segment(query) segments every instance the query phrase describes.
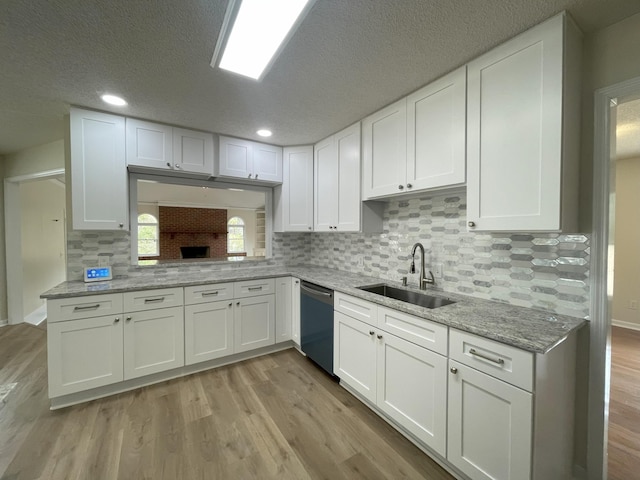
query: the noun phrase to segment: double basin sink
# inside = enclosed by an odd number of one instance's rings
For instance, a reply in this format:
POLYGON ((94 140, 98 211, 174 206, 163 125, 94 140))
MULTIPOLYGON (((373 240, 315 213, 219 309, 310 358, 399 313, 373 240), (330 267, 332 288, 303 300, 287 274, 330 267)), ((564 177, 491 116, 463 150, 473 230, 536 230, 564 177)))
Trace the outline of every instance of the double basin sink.
POLYGON ((378 284, 374 285, 358 287, 358 289, 393 299, 402 301, 427 308, 433 309, 455 303, 455 301, 441 297, 437 297, 415 291, 406 290, 383 284, 378 284))

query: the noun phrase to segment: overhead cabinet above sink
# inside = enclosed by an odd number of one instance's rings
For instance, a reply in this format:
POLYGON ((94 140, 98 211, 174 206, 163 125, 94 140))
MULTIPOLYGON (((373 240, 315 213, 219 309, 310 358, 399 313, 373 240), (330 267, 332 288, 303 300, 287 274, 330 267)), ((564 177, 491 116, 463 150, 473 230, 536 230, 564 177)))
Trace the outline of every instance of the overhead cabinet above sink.
POLYGON ((241 179, 245 182, 255 182, 277 184, 282 183, 282 159, 283 153, 281 147, 235 138, 220 136, 219 160, 214 169, 214 176, 229 179, 241 179))

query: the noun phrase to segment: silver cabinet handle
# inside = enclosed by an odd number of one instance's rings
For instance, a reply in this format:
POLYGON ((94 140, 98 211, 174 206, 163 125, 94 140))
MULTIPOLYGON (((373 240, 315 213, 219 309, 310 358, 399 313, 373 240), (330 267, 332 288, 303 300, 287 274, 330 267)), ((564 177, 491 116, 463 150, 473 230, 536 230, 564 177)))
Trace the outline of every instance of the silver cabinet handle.
POLYGON ((473 228, 476 226, 476 223, 472 221, 469 221, 468 223, 468 227, 473 228))
POLYGON ((114 321, 116 322, 114 323, 118 323, 120 321, 120 317, 116 317, 114 321))
POLYGON ((124 224, 125 223, 119 223, 119 228, 123 228, 124 224))
POLYGON ((176 169, 180 169, 182 167, 180 165, 176 163, 175 166, 176 169))
POLYGON ((382 339, 383 337, 383 335, 379 334, 377 336, 378 339, 382 339))
POLYGON ((209 296, 214 296, 218 295, 219 291, 211 291, 207 292, 204 292, 200 295, 204 297, 209 296))
POLYGON ((251 178, 252 176, 252 175, 250 172, 248 175, 249 180, 251 178))
POLYGON ((94 304, 96 305, 82 306, 78 306, 74 307, 74 311, 84 311, 95 310, 99 308, 100 306, 100 304, 94 304))
POLYGON ((404 188, 404 186, 402 185, 398 185, 398 189, 401 190, 405 189, 404 188))
POLYGON ((257 179, 258 179, 258 174, 255 174, 254 178, 257 179))
POLYGON ((458 373, 458 369, 455 367, 451 367, 450 370, 451 373, 456 374, 458 373))
POLYGON ((410 189, 411 188, 414 186, 410 183, 408 183, 406 187, 410 189))
POLYGON ((240 302, 236 302, 236 305, 239 306, 240 306, 240 302))
POLYGON ((248 287, 248 290, 251 291, 258 291, 262 290, 262 286, 257 286, 259 287, 248 287))
POLYGON ((374 331, 369 331, 369 333, 372 337, 375 333, 374 331))
POLYGON ((145 305, 146 304, 163 302, 165 298, 166 297, 159 297, 155 298, 148 298, 144 300, 145 305))
POLYGON ((127 322, 132 320, 132 317, 131 316, 127 316, 125 319, 127 322))
POLYGON ((470 354, 486 360, 490 361, 499 365, 502 365, 506 362, 501 358, 493 358, 485 354, 483 354, 477 351, 473 348, 470 348, 469 352, 470 354))
POLYGON ((232 307, 233 303, 231 302, 227 305, 230 307, 232 307))
POLYGON ((171 168, 171 163, 170 162, 166 162, 167 167, 171 168))

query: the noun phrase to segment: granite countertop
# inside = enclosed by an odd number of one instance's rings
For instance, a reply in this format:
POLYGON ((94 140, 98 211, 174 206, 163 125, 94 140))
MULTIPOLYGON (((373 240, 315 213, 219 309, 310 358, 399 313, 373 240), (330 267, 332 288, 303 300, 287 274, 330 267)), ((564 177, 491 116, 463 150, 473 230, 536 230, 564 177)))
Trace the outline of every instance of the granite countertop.
POLYGON ((271 278, 290 275, 359 298, 400 311, 536 353, 545 353, 565 338, 570 332, 583 326, 587 321, 581 319, 443 291, 431 288, 425 293, 451 299, 456 303, 433 309, 429 309, 360 290, 355 287, 383 283, 417 291, 416 287, 403 287, 397 282, 315 266, 270 267, 258 267, 238 268, 230 270, 202 271, 195 278, 193 272, 161 275, 145 274, 98 283, 85 283, 81 281, 65 282, 42 294, 41 298, 56 299, 106 293, 113 293, 214 283, 271 278))

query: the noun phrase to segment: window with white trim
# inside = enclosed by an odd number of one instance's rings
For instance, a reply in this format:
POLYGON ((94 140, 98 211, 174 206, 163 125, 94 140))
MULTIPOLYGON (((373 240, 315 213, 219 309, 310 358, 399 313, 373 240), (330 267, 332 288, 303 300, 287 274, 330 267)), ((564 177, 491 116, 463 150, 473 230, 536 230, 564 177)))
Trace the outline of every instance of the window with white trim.
POLYGON ((228 248, 227 246, 228 253, 245 253, 245 225, 243 220, 239 217, 233 217, 228 220, 228 232, 227 236, 228 248))
POLYGON ((157 218, 149 213, 144 213, 139 215, 138 216, 138 256, 159 256, 159 227, 157 218))

